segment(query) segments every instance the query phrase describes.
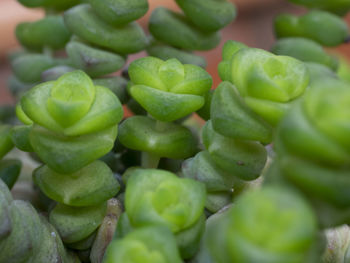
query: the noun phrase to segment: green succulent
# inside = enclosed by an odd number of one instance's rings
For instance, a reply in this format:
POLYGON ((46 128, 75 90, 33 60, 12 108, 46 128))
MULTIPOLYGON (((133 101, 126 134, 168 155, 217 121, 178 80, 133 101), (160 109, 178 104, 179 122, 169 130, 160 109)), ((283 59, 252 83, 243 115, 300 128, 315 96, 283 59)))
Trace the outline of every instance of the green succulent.
MULTIPOLYGON (((290 57, 282 56, 276 56, 268 52, 263 50, 246 47, 239 43, 235 42, 228 42, 224 54, 224 61, 229 61, 218 68, 224 78, 224 79, 232 82, 238 90, 240 96, 243 97, 244 103, 255 113, 263 118, 266 122, 263 126, 270 125, 275 126, 288 109, 293 101, 302 95, 309 83, 309 77, 307 69, 303 63, 290 57)), ((213 110, 220 111, 215 106, 213 110)))
POLYGON ((62 16, 47 16, 40 20, 33 22, 27 22, 18 24, 16 28, 16 36, 21 45, 29 49, 36 50, 41 50, 45 47, 49 47, 55 49, 62 49, 69 40, 71 35, 65 25, 62 16))
POLYGON ((327 46, 336 46, 344 43, 349 34, 348 26, 342 19, 337 16, 327 12, 319 10, 312 10, 304 15, 299 17, 291 15, 286 14, 280 15, 276 17, 274 26, 275 28, 275 33, 278 38, 296 37, 300 37, 309 38, 317 42, 322 45, 327 46))
MULTIPOLYGON (((145 49, 147 43, 147 39, 141 27, 137 23, 133 22, 119 27, 115 27, 101 19, 95 12, 94 5, 92 6, 85 4, 81 4, 70 9, 64 13, 64 20, 67 27, 71 32, 80 38, 94 45, 111 50, 116 53, 121 54, 126 54, 135 53, 145 49)), ((106 4, 104 0, 104 4, 106 4)))
POLYGON ((125 238, 112 241, 107 250, 104 261, 106 263, 122 263, 126 262, 139 263, 143 262, 162 263, 180 263, 182 262, 176 246, 176 242, 170 231, 166 228, 158 226, 149 226, 140 228, 128 234, 125 238))
POLYGON ((350 1, 348 0, 335 0, 331 1, 325 0, 288 0, 291 2, 295 4, 302 5, 309 8, 316 8, 326 10, 334 13, 339 15, 343 15, 347 13, 350 8, 350 1))
POLYGON ((47 219, 37 213, 35 209, 27 202, 18 200, 13 200, 10 192, 4 182, 0 178, 0 250, 1 248, 0 262, 6 262, 17 263, 21 262, 52 263, 60 261, 70 263, 80 263, 77 257, 66 250, 55 228, 47 222, 47 219))
POLYGON ((102 156, 112 149, 117 133, 117 123, 121 120, 123 113, 121 105, 117 97, 107 88, 100 86, 95 86, 87 75, 81 71, 75 71, 70 73, 67 73, 55 81, 48 82, 38 85, 22 96, 18 112, 18 116, 24 123, 29 124, 29 120, 34 124, 29 133, 29 141, 34 150, 39 156, 49 167, 58 172, 65 173, 72 173, 102 156))
POLYGON ((191 179, 179 178, 174 174, 166 171, 153 169, 134 169, 129 174, 126 182, 125 203, 125 211, 131 226, 134 228, 138 228, 150 225, 161 225, 165 226, 173 232, 176 236, 178 246, 180 246, 180 250, 183 257, 188 258, 192 256, 198 248, 200 237, 204 228, 204 221, 203 214, 206 195, 206 191, 203 184, 191 179))
POLYGON ((307 203, 296 193, 280 187, 267 187, 259 190, 247 192, 240 197, 232 208, 207 229, 206 237, 206 241, 209 251, 215 262, 221 263, 230 262, 291 262, 295 263, 300 262, 320 262, 320 257, 318 249, 317 232, 317 222, 312 210, 307 203))
POLYGON ((130 78, 133 84, 130 89, 131 96, 145 108, 155 119, 168 122, 176 120, 185 116, 201 108, 204 104, 204 94, 211 88, 212 82, 211 76, 204 70, 197 66, 189 64, 184 65, 176 59, 172 59, 165 61, 152 57, 146 57, 133 61, 130 65, 128 70, 130 78))
POLYGON ((275 146, 278 155, 277 162, 280 175, 307 195, 314 206, 319 215, 319 219, 323 227, 334 226, 347 222, 349 217, 349 201, 347 187, 349 182, 348 177, 349 156, 348 149, 350 145, 347 136, 347 121, 349 93, 349 88, 348 84, 335 79, 328 79, 328 81, 319 82, 305 95, 304 99, 294 106, 281 123, 276 137, 275 146))
POLYGON ((290 56, 305 62, 312 62, 322 64, 328 67, 334 71, 336 71, 338 67, 339 63, 336 57, 330 55, 325 51, 321 45, 314 41, 310 39, 303 38, 297 37, 291 37, 287 38, 283 38, 277 41, 277 42, 272 48, 272 52, 278 55, 290 56))

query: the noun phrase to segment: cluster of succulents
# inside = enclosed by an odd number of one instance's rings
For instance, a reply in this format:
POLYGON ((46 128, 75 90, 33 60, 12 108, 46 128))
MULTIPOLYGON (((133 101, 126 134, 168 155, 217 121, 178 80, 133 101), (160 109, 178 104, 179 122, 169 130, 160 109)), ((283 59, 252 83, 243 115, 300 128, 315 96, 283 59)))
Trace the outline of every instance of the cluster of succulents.
POLYGON ((0 263, 58 263, 82 262, 101 263, 233 263, 322 263, 349 262, 350 231, 346 225, 350 223, 350 141, 348 135, 350 131, 350 66, 323 48, 336 46, 349 41, 348 27, 341 17, 350 9, 350 0, 289 0, 313 10, 301 16, 281 14, 275 20, 274 26, 277 42, 269 52, 230 39, 224 44, 218 72, 222 81, 214 90, 212 77, 205 69, 208 61, 193 52, 214 49, 220 42, 220 31, 236 17, 235 5, 225 0, 175 0, 181 11, 176 12, 159 6, 150 15, 148 36, 136 21, 148 12, 148 0, 18 0, 28 8, 44 8, 46 16, 38 21, 18 24, 15 35, 23 48, 9 55, 14 74, 9 80, 9 88, 18 101, 14 109, 8 106, 0 108, 0 263), (39 163, 32 173, 31 187, 39 202, 33 203, 13 199, 10 190, 20 178, 21 162, 5 156, 15 147, 39 163), (149 56, 127 62, 127 56, 145 50, 149 56), (133 115, 125 117, 125 110, 133 115))

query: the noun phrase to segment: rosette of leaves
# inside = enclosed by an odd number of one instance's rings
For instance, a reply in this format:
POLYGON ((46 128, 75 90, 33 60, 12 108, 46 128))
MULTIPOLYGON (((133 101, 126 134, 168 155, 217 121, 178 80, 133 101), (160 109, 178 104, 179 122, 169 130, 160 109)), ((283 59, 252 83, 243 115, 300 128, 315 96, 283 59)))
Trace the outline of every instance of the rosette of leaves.
POLYGON ((309 90, 303 99, 292 108, 281 123, 277 133, 275 148, 277 152, 277 178, 281 178, 305 194, 313 205, 318 214, 318 218, 323 227, 335 226, 349 222, 349 203, 348 186, 350 182, 348 179, 349 153, 348 125, 349 103, 350 96, 348 84, 336 79, 329 79, 328 81, 318 82, 318 85, 309 90))
POLYGON ((119 141, 126 147, 148 153, 148 158, 155 162, 145 162, 145 166, 156 167, 160 157, 164 157, 176 159, 188 158, 196 152, 197 142, 189 129, 179 124, 171 122, 184 117, 199 109, 203 106, 205 101, 204 96, 211 88, 212 82, 211 76, 204 70, 197 66, 189 64, 182 65, 177 59, 172 59, 165 61, 152 57, 146 57, 137 60, 131 63, 129 69, 129 74, 131 81, 129 92, 134 100, 140 104, 148 113, 152 117, 140 116, 134 116, 124 121, 120 127, 119 141))
POLYGON ((309 75, 306 66, 301 62, 293 58, 284 56, 278 56, 263 50, 246 47, 240 43, 231 41, 226 43, 223 52, 224 61, 219 65, 219 71, 224 80, 230 81, 234 86, 227 84, 222 84, 222 88, 215 92, 211 107, 211 117, 214 129, 223 135, 233 138, 259 141, 263 143, 267 143, 271 142, 274 127, 278 124, 280 120, 288 110, 293 102, 302 95, 309 84, 309 75))
POLYGON ((112 241, 107 249, 104 261, 106 263, 119 263, 126 262, 141 263, 145 262, 160 263, 181 263, 182 261, 177 248, 175 239, 171 232, 167 228, 160 226, 144 226, 129 233, 123 238, 112 241))
POLYGON ((89 77, 83 71, 75 71, 64 75, 57 80, 43 83, 33 88, 23 95, 17 110, 17 114, 20 120, 27 125, 29 144, 42 160, 53 170, 59 173, 73 173, 102 156, 112 149, 117 133, 117 124, 121 120, 123 113, 121 105, 117 97, 107 88, 100 86, 95 86, 89 77))
POLYGON ((27 202, 17 200, 13 200, 10 191, 0 178, 0 247, 1 251, 0 258, 0 262, 18 263, 19 262, 54 263, 58 262, 77 263, 81 261, 73 254, 65 249, 58 233, 54 227, 48 223, 47 219, 37 213, 35 209, 27 202))
POLYGON ((152 12, 149 23, 149 28, 152 36, 156 39, 147 50, 148 54, 165 60, 171 58, 170 55, 183 63, 194 64, 205 67, 207 62, 201 57, 190 52, 196 50, 208 50, 216 47, 219 43, 221 37, 219 31, 235 19, 236 11, 234 4, 225 0, 176 0, 177 5, 182 9, 183 13, 178 13, 162 7, 157 8, 152 12))
POLYGON ((296 16, 287 14, 283 14, 276 17, 274 24, 275 33, 277 38, 298 37, 302 37, 314 40, 320 44, 326 46, 336 46, 341 44, 345 42, 349 35, 348 27, 344 20, 335 15, 325 11, 317 10, 311 10, 306 14, 302 16, 296 16))
POLYGON ((200 238, 204 229, 205 224, 204 207, 206 195, 205 186, 201 183, 191 179, 183 178, 178 177, 174 174, 164 170, 148 169, 135 169, 127 173, 126 183, 125 202, 125 214, 118 228, 116 236, 122 237, 132 229, 136 229, 151 225, 161 225, 167 227, 175 236, 177 244, 183 258, 189 258, 194 255, 198 248, 200 238))
POLYGON ((214 262, 220 263, 239 262, 243 263, 248 262, 262 262, 275 263, 282 262, 299 263, 320 262, 321 253, 323 248, 318 239, 318 235, 317 222, 312 210, 308 203, 296 193, 281 187, 266 187, 261 189, 244 193, 229 210, 209 224, 205 236, 206 238, 205 243, 214 262))

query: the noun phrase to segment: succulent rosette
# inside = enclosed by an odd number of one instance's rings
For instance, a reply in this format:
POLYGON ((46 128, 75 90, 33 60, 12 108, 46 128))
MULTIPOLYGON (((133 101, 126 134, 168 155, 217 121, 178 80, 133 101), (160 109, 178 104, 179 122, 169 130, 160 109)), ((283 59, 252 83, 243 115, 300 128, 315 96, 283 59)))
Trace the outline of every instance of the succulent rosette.
POLYGON ((100 86, 95 86, 87 75, 81 71, 75 71, 64 75, 57 80, 40 84, 29 91, 22 97, 18 111, 18 117, 26 124, 32 125, 29 135, 30 144, 38 155, 49 167, 58 172, 65 173, 72 173, 102 156, 112 149, 114 141, 117 135, 117 123, 121 120, 123 112, 121 105, 117 97, 107 88, 100 86))
MULTIPOLYGON (((282 56, 276 56, 268 52, 263 50, 245 47, 240 43, 231 41, 227 43, 223 53, 225 63, 219 67, 219 71, 224 78, 234 84, 238 92, 231 89, 230 96, 221 97, 221 103, 222 107, 218 108, 213 106, 212 116, 214 128, 225 135, 233 137, 250 137, 249 133, 246 135, 237 131, 231 127, 224 127, 224 124, 231 125, 234 119, 243 118, 247 115, 253 115, 250 111, 245 114, 232 114, 231 122, 226 112, 231 109, 245 106, 255 113, 255 123, 260 121, 260 126, 266 126, 265 131, 270 126, 275 127, 293 102, 295 100, 302 95, 309 84, 309 76, 306 66, 301 62, 290 57, 282 56), (220 114, 223 107, 226 107, 225 113, 220 114), (234 100, 231 98, 238 95, 241 97, 234 100), (226 97, 228 102, 223 102, 226 97), (243 101, 243 103, 235 102, 238 101, 243 101), (222 122, 223 127, 219 127, 222 122), (226 106, 229 102, 230 107, 226 106)), ((252 136, 253 139, 265 142, 272 139, 268 134, 260 135, 266 138, 259 138, 252 136)), ((242 121, 241 127, 244 127, 244 121, 242 121)))
POLYGON ((189 258, 194 255, 199 245, 199 241, 205 225, 204 208, 206 193, 205 186, 201 183, 191 179, 183 178, 179 178, 174 174, 163 170, 149 169, 134 169, 128 174, 126 186, 125 199, 125 208, 128 224, 133 228, 138 228, 150 225, 161 225, 166 227, 172 231, 175 235, 181 254, 183 258, 189 258))
POLYGON ((308 203, 296 193, 284 188, 278 187, 268 187, 253 191, 245 192, 228 211, 224 213, 208 226, 206 233, 206 245, 214 262, 220 263, 239 262, 267 262, 271 263, 276 262, 289 262, 293 263, 320 262, 320 255, 322 250, 322 246, 318 241, 318 233, 317 222, 312 210, 308 203))
POLYGON ((147 226, 135 230, 131 232, 122 239, 117 239, 111 242, 106 252, 104 260, 105 263, 119 263, 126 262, 141 263, 145 262, 160 263, 181 263, 182 261, 177 248, 175 239, 171 232, 167 228, 159 226, 147 226))
POLYGON ((146 109, 149 114, 156 119, 161 121, 170 122, 181 118, 201 108, 204 104, 204 94, 212 87, 212 77, 204 70, 197 66, 189 64, 184 65, 176 59, 170 59, 165 61, 152 57, 145 57, 132 62, 128 70, 130 78, 133 84, 130 89, 131 96, 146 109))
POLYGON ((323 227, 334 226, 349 222, 349 200, 348 189, 350 181, 348 180, 349 154, 348 124, 349 102, 350 95, 348 84, 337 79, 328 79, 314 87, 305 95, 304 99, 294 106, 281 123, 277 135, 275 146, 278 155, 277 162, 282 177, 304 193, 310 199, 319 215, 319 219, 323 227))

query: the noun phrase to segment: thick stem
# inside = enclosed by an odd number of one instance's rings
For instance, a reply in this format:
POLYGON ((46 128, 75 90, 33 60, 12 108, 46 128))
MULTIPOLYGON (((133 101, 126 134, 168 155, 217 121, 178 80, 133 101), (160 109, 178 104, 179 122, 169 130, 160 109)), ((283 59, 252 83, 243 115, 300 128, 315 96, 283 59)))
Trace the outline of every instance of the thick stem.
MULTIPOLYGON (((141 166, 144 168, 157 168, 160 160, 160 157, 151 153, 147 152, 142 152, 141 159, 141 166)), ((163 132, 167 127, 167 122, 156 120, 155 130, 156 130, 159 132, 163 132)))
POLYGON ((142 152, 141 159, 141 166, 144 168, 157 168, 160 160, 160 157, 157 156, 153 154, 146 152, 142 152))

